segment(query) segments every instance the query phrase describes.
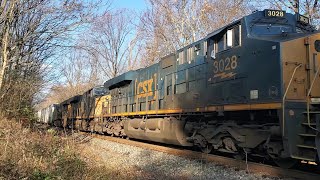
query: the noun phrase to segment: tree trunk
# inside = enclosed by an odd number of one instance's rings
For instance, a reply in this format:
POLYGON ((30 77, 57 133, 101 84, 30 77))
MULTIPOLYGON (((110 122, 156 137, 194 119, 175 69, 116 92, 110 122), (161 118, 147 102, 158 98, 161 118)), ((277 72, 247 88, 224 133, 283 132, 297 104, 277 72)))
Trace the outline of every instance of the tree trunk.
POLYGON ((14 17, 13 16, 14 9, 16 4, 16 2, 15 0, 11 2, 10 7, 8 10, 9 12, 10 10, 9 15, 6 22, 4 24, 4 36, 2 40, 2 60, 2 65, 0 71, 0 89, 2 89, 4 80, 5 73, 8 62, 8 56, 9 52, 8 51, 8 46, 10 42, 10 37, 9 39, 10 33, 9 35, 10 27, 10 26, 12 22, 14 17))

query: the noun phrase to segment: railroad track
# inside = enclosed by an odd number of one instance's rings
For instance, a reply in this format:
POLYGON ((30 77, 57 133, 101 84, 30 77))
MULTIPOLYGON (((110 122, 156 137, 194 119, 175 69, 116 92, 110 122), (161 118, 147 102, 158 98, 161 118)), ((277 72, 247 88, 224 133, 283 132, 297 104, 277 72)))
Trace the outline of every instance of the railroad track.
MULTIPOLYGON (((142 148, 161 152, 186 158, 200 160, 206 162, 213 162, 216 164, 228 167, 232 167, 240 170, 244 170, 250 173, 259 174, 267 176, 275 177, 288 178, 293 178, 297 180, 320 180, 320 174, 318 174, 297 170, 289 169, 285 169, 269 165, 246 161, 210 154, 207 154, 190 150, 176 148, 174 147, 169 147, 161 145, 146 143, 147 142, 136 141, 119 138, 102 135, 95 134, 90 135, 95 138, 133 146, 142 148)), ((88 133, 80 132, 82 134, 88 135, 88 133)))

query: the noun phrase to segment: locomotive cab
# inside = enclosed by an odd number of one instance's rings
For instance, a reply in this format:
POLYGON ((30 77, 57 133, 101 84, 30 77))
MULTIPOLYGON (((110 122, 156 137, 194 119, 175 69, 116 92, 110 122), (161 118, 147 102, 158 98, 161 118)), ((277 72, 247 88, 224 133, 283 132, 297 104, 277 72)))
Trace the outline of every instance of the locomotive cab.
MULTIPOLYGON (((271 63, 278 63, 278 65, 273 65, 268 71, 272 70, 270 77, 280 80, 273 88, 269 88, 269 92, 280 95, 274 101, 281 100, 281 109, 278 113, 283 143, 283 149, 280 154, 281 158, 288 157, 299 160, 314 161, 319 161, 320 153, 319 139, 320 95, 320 80, 319 76, 320 62, 319 52, 320 33, 313 28, 309 23, 309 19, 299 14, 288 14, 283 11, 273 10, 267 10, 260 12, 260 16, 250 16, 246 17, 246 26, 247 34, 250 39, 255 39, 266 45, 257 45, 269 49, 270 55, 275 57, 267 60, 271 63)), ((272 82, 270 80, 265 82, 272 82)), ((261 50, 262 52, 267 50, 261 50)))
MULTIPOLYGON (((284 11, 268 10, 256 12, 230 24, 208 35, 207 39, 208 45, 208 54, 207 58, 208 66, 208 89, 212 92, 211 101, 223 105, 224 116, 234 119, 239 115, 238 124, 273 124, 271 136, 265 146, 269 155, 275 160, 280 159, 282 164, 283 159, 290 159, 312 161, 318 161, 320 145, 319 135, 320 125, 320 80, 319 76, 320 62, 320 34, 309 22, 308 18, 298 14, 293 15, 284 11), (241 122, 241 119, 247 119, 252 121, 241 122), (282 142, 274 139, 281 138, 282 142)), ((286 160, 284 164, 289 164, 294 161, 286 160)))

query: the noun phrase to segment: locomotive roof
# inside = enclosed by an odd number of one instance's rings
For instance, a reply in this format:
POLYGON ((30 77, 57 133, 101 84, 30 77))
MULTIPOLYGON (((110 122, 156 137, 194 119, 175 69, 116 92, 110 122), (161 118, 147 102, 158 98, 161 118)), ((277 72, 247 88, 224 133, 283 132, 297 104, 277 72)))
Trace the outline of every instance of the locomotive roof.
POLYGON ((62 102, 61 104, 64 105, 70 104, 76 102, 80 100, 81 96, 82 95, 77 95, 75 96, 70 98, 62 102))
POLYGON ((241 19, 239 19, 235 21, 216 30, 208 34, 205 39, 209 38, 210 37, 214 36, 222 32, 230 27, 231 27, 239 23, 241 19))
POLYGON ((268 11, 268 9, 267 9, 263 11, 256 11, 235 21, 220 28, 208 34, 205 39, 207 39, 213 36, 215 36, 227 30, 231 27, 237 24, 241 21, 243 21, 247 28, 248 36, 249 37, 274 41, 284 41, 291 40, 295 38, 305 36, 306 33, 310 34, 319 32, 313 26, 308 23, 304 23, 298 20, 299 16, 300 17, 308 18, 300 15, 301 14, 296 14, 286 13, 285 11, 271 10, 272 11, 276 11, 285 13, 283 17, 266 17, 266 11, 268 11), (275 24, 280 24, 289 25, 300 28, 305 33, 300 33, 296 32, 296 30, 294 27, 292 32, 285 32, 281 35, 283 36, 275 35, 263 35, 261 36, 257 35, 253 35, 250 29, 254 25, 260 23, 268 24, 271 26, 275 24))
MULTIPOLYGON (((261 11, 257 11, 251 14, 247 15, 224 26, 210 33, 204 38, 190 44, 180 49, 173 53, 162 58, 160 62, 155 64, 161 63, 165 65, 168 60, 168 57, 173 56, 178 52, 193 45, 206 40, 214 36, 216 36, 241 22, 243 22, 247 29, 248 37, 260 39, 264 39, 272 41, 284 41, 299 37, 305 35, 305 33, 297 33, 295 29, 291 32, 285 32, 279 36, 279 34, 274 36, 270 35, 265 35, 261 36, 252 34, 250 30, 251 26, 261 22, 270 24, 271 25, 279 23, 285 23, 289 25, 296 26, 300 27, 308 33, 312 33, 316 32, 313 26, 309 24, 304 24, 297 21, 297 17, 300 17, 301 15, 286 13, 285 11, 275 10, 270 10, 277 12, 282 12, 284 16, 280 17, 273 16, 271 17, 266 15, 267 10, 261 11)), ((104 83, 104 87, 109 90, 126 85, 126 84, 130 84, 131 81, 135 79, 138 73, 139 69, 127 72, 109 80, 104 83)))
POLYGON ((118 76, 109 80, 104 83, 104 87, 110 90, 115 88, 120 87, 124 85, 129 83, 136 78, 137 72, 134 70, 130 71, 129 71, 118 76))
MULTIPOLYGON (((284 13, 283 17, 268 17, 265 12, 270 10, 263 10, 265 11, 258 11, 254 13, 247 16, 243 17, 247 30, 248 37, 257 39, 261 39, 280 42, 283 41, 287 41, 296 38, 305 36, 307 34, 311 34, 319 32, 313 26, 308 23, 298 20, 302 17, 307 19, 304 20, 310 21, 307 17, 297 14, 286 13, 285 11, 279 11, 284 13), (281 32, 277 34, 273 34, 265 33, 266 29, 274 27, 272 26, 280 26, 283 28, 281 32), (253 30, 255 26, 258 27, 260 26, 265 28, 257 29, 253 30)), ((272 10, 270 11, 278 11, 276 10, 272 10)), ((268 30, 271 32, 273 30, 268 30)))

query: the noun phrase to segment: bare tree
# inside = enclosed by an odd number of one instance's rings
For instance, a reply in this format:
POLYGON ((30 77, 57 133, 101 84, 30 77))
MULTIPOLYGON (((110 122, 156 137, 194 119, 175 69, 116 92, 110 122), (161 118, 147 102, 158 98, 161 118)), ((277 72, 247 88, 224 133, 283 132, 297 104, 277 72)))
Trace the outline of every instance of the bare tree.
POLYGON ((212 0, 183 0, 179 1, 171 0, 149 0, 150 6, 146 11, 141 14, 140 21, 139 30, 141 37, 144 41, 145 57, 148 57, 146 65, 159 61, 160 57, 171 53, 203 37, 210 32, 246 14, 247 10, 246 5, 243 0, 228 0, 224 1, 212 0))
POLYGON ((93 23, 92 30, 89 40, 89 44, 86 48, 89 54, 98 59, 97 62, 103 73, 106 77, 104 80, 115 77, 120 74, 128 70, 127 66, 131 66, 137 58, 136 56, 132 55, 133 50, 135 47, 138 39, 134 39, 132 32, 133 32, 133 27, 131 23, 130 13, 125 9, 121 9, 114 12, 106 12, 101 16, 97 18, 93 23))
POLYGON ((44 107, 50 104, 55 103, 59 103, 71 97, 82 94, 86 91, 94 87, 99 83, 96 71, 96 67, 92 67, 92 63, 91 60, 83 49, 75 49, 69 54, 65 57, 70 61, 63 62, 60 67, 59 72, 60 70, 60 78, 62 82, 51 87, 50 92, 47 96, 44 102, 42 102, 41 107, 44 107))
POLYGON ((1 39, 2 43, 1 47, 2 51, 1 54, 1 58, 0 79, 0 89, 2 88, 5 72, 7 65, 9 62, 9 54, 10 36, 11 36, 10 31, 10 27, 14 24, 15 18, 14 16, 17 4, 17 0, 15 1, 8 1, 10 2, 5 1, 1 1, 1 7, 0 11, 1 11, 0 21, 2 22, 0 28, 1 26, 1 39))
POLYGON ((0 38, 1 42, 0 51, 0 109, 2 114, 12 116, 23 115, 25 111, 30 111, 36 94, 43 85, 47 71, 50 66, 50 61, 58 51, 59 47, 65 46, 67 38, 71 32, 84 23, 92 16, 92 8, 94 8, 94 4, 87 4, 80 0, 65 1, 35 0, 2 0, 0 11, 0 38))

